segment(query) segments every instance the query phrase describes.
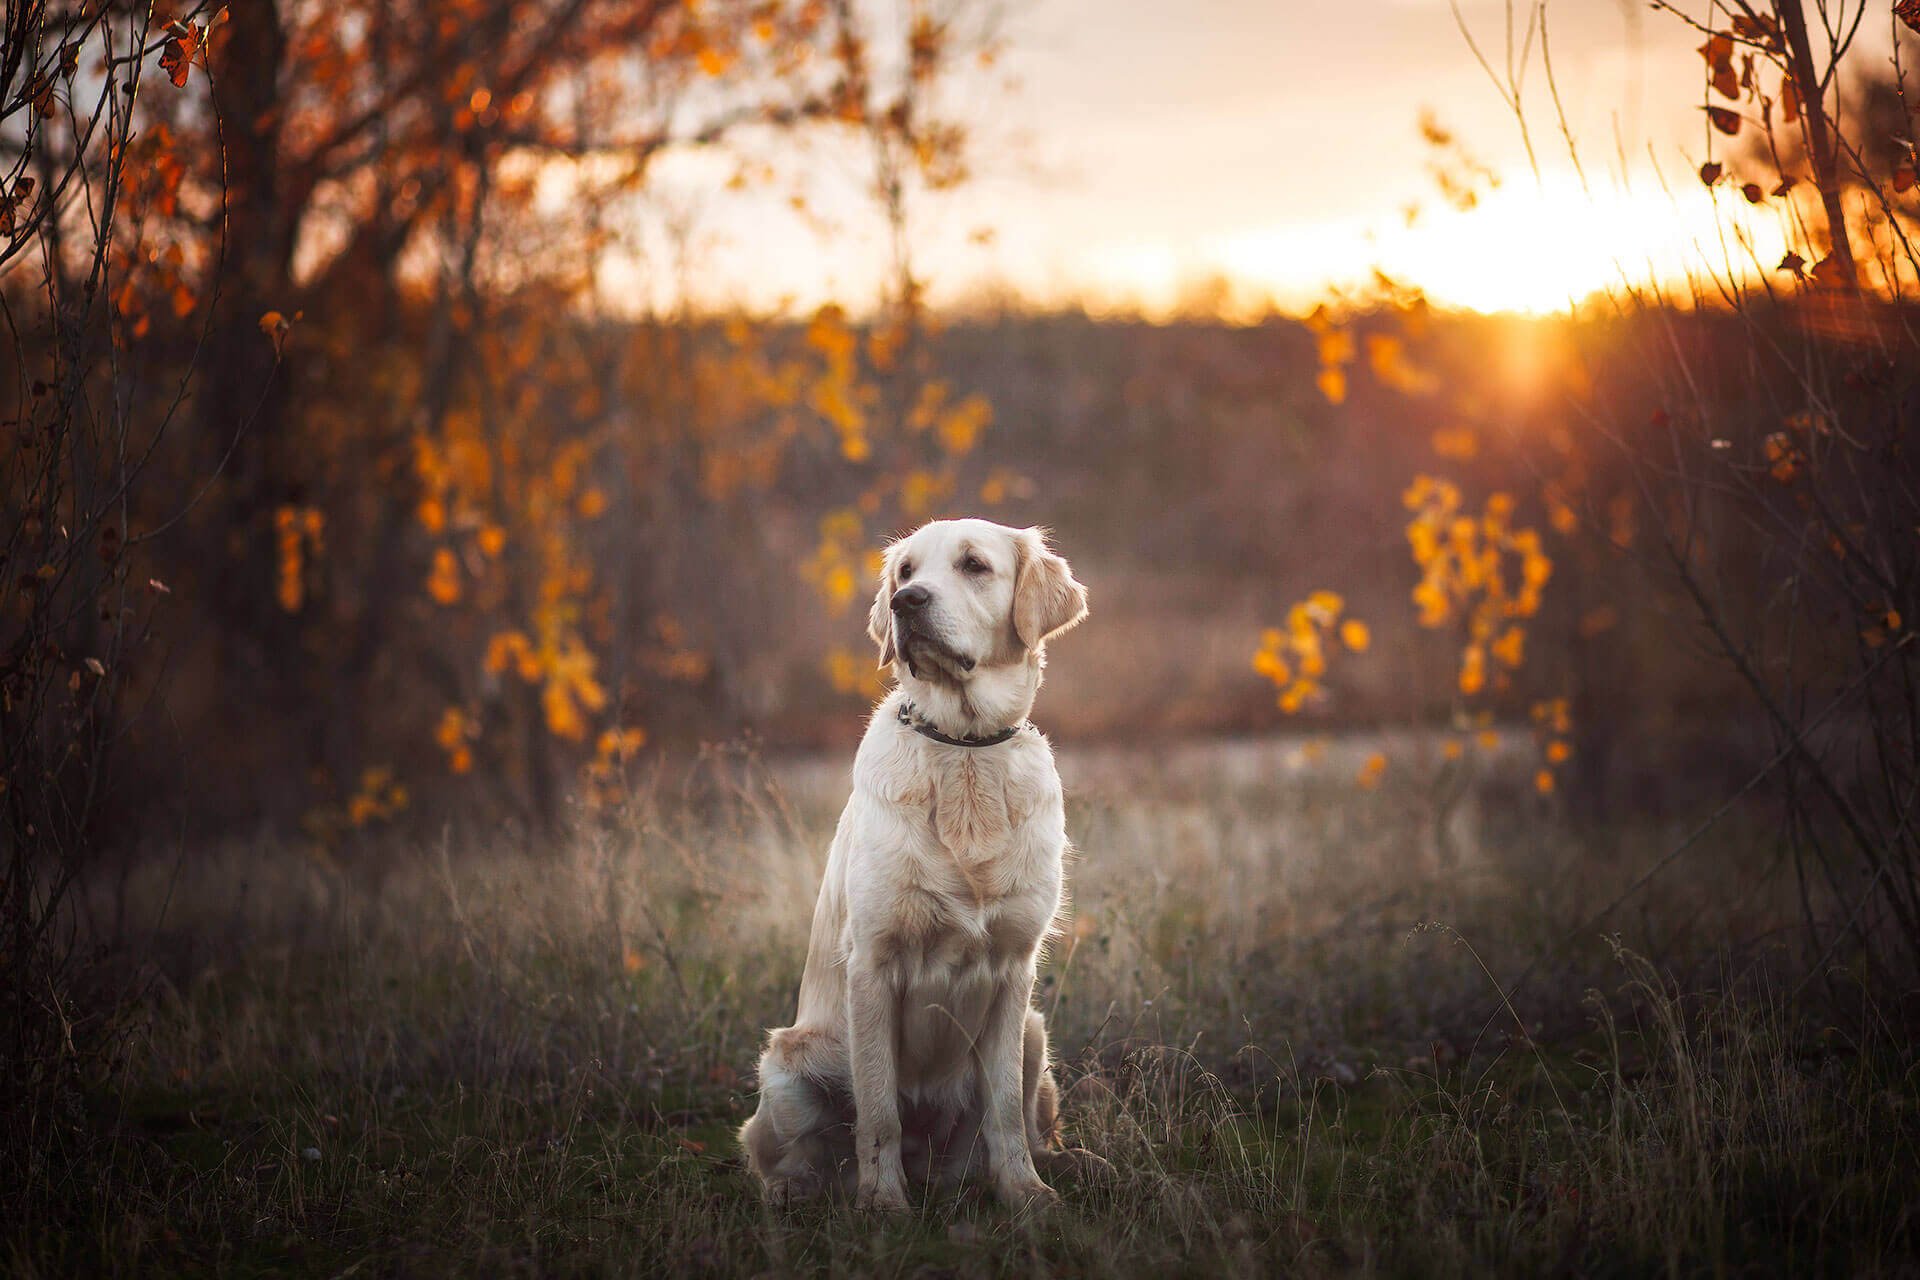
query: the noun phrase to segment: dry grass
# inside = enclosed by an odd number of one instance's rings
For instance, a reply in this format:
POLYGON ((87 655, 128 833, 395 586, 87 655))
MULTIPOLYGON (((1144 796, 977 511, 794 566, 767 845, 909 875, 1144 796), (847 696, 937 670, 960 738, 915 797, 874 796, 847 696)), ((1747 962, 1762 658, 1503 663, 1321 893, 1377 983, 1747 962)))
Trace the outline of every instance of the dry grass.
POLYGON ((505 852, 479 834, 363 850, 346 871, 277 847, 212 850, 178 866, 148 865, 92 904, 98 920, 125 905, 133 954, 152 957, 126 1060, 62 1125, 36 1170, 10 1191, 0 1258, 17 1273, 756 1273, 831 1271, 872 1275, 1388 1273, 1892 1273, 1913 1265, 1920 1140, 1910 1053, 1867 1015, 1856 1032, 1825 1029, 1789 998, 1794 959, 1781 947, 1732 947, 1793 919, 1757 828, 1725 835, 1614 920, 1631 946, 1564 934, 1668 847, 1676 832, 1620 829, 1590 848, 1494 770, 1451 806, 1404 776, 1371 793, 1351 786, 1358 744, 1247 744, 1153 757, 1116 753, 1067 759, 1078 910, 1043 978, 1076 1136, 1124 1171, 1116 1185, 1067 1187, 1062 1211, 1020 1220, 970 1194, 882 1223, 830 1204, 779 1217, 760 1208, 727 1135, 751 1105, 749 1071, 760 1030, 789 1016, 811 902, 839 792, 836 769, 766 771, 732 756, 650 779, 619 818, 552 850, 505 852), (1543 948, 1567 943, 1506 1005, 1500 988, 1543 948))

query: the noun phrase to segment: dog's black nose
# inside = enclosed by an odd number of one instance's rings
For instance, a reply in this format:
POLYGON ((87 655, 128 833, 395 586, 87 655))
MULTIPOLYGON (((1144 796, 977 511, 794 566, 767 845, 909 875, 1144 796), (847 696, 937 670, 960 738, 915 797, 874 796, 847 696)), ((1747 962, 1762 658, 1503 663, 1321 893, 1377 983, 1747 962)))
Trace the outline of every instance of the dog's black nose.
POLYGON ((925 608, 931 599, 931 593, 924 585, 913 584, 897 590, 891 598, 891 608, 894 612, 903 614, 917 612, 925 608))

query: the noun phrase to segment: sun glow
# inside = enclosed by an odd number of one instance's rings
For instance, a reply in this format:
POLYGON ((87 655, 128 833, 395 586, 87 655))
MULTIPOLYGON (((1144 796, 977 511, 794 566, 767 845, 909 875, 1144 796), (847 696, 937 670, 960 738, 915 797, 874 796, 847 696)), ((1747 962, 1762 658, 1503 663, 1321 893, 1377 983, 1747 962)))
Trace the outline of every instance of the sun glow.
POLYGON ((1692 279, 1748 277, 1773 268, 1787 248, 1789 209, 1750 206, 1735 192, 1693 188, 1684 191, 1596 189, 1590 194, 1572 179, 1504 187, 1469 211, 1430 211, 1379 230, 1348 224, 1257 230, 1220 239, 1210 255, 1220 272, 1246 290, 1266 292, 1283 306, 1311 305, 1332 288, 1363 286, 1377 269, 1403 284, 1419 288, 1436 304, 1485 312, 1553 313, 1567 311, 1596 293, 1656 283, 1670 289, 1692 279))

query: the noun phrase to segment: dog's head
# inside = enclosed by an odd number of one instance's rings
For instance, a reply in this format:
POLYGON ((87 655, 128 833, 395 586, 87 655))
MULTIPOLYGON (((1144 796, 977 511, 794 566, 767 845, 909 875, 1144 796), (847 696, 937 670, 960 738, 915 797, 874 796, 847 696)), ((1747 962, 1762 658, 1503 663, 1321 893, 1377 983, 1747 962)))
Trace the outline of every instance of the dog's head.
POLYGON ((868 629, 879 650, 881 667, 905 668, 903 678, 964 689, 987 673, 1013 666, 1040 666, 1045 640, 1079 622, 1087 613, 1086 592, 1060 556, 1049 550, 1039 528, 1014 529, 977 518, 932 522, 887 547, 868 629))

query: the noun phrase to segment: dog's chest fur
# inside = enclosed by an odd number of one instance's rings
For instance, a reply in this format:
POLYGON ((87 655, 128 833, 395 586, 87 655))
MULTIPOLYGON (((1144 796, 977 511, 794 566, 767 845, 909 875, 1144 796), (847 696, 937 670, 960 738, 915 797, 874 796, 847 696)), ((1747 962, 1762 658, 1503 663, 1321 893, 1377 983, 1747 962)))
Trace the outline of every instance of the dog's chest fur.
POLYGON ((927 979, 980 965, 990 969, 1030 962, 1059 905, 1064 840, 1058 784, 1047 745, 1036 737, 989 748, 969 749, 932 744, 900 727, 879 747, 890 759, 860 778, 881 790, 875 798, 891 809, 907 838, 866 872, 887 881, 887 893, 855 894, 880 916, 853 921, 855 928, 895 965, 922 971, 927 979))

